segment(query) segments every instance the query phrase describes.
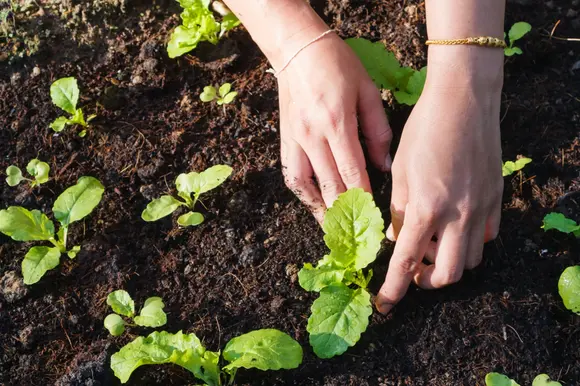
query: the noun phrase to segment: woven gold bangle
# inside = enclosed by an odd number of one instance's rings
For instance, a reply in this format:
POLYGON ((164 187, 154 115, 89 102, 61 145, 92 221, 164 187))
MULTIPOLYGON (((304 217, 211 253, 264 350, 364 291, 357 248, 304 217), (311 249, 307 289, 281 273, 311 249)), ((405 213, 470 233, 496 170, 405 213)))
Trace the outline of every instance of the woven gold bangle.
POLYGON ((430 40, 426 40, 426 45, 476 45, 488 47, 501 48, 506 48, 507 46, 504 40, 493 37, 487 36, 482 36, 480 37, 472 37, 460 39, 452 39, 430 40))

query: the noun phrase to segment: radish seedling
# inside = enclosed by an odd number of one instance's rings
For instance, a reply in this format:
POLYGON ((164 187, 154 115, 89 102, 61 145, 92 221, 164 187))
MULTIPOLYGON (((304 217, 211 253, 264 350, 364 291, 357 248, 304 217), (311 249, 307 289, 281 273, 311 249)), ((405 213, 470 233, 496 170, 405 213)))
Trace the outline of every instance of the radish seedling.
MULTIPOLYGON (((181 206, 185 206, 190 209, 193 210, 201 194, 205 193, 221 185, 232 173, 232 168, 226 165, 216 165, 200 173, 194 172, 179 175, 175 182, 179 197, 184 200, 179 200, 170 195, 165 195, 150 202, 142 214, 142 219, 148 222, 156 221, 171 214, 181 206), (191 196, 193 193, 193 200, 191 196)), ((184 227, 198 225, 204 222, 204 217, 201 213, 191 211, 178 218, 178 224, 184 227)))
POLYGON ((208 86, 204 87, 204 91, 200 96, 201 101, 207 103, 216 100, 218 105, 224 105, 232 103, 235 98, 239 93, 235 91, 231 91, 231 83, 224 83, 218 90, 213 86, 208 86))
POLYGON ((72 125, 77 124, 85 128, 78 135, 83 138, 86 134, 86 129, 90 121, 96 117, 96 115, 90 115, 85 122, 85 118, 82 109, 76 107, 78 102, 79 92, 77 81, 74 77, 69 77, 65 78, 62 78, 56 81, 51 85, 50 90, 51 99, 54 104, 72 116, 69 118, 62 116, 57 118, 50 126, 55 132, 60 132, 64 129, 66 125, 72 125))
MULTIPOLYGON (((485 378, 486 386, 520 386, 518 383, 503 374, 493 372, 487 374, 485 378)), ((562 386, 562 384, 558 382, 551 380, 547 374, 539 374, 533 381, 532 386, 562 386)))
POLYGON ((31 189, 35 187, 48 182, 50 168, 48 164, 37 159, 33 159, 27 164, 26 170, 33 179, 26 178, 22 175, 22 171, 17 166, 13 165, 9 166, 6 170, 7 177, 6 180, 7 184, 12 187, 16 186, 23 181, 29 181, 31 189))
POLYGON ((324 220, 323 229, 325 233, 324 240, 331 252, 322 258, 315 267, 307 263, 298 274, 300 284, 305 290, 319 292, 320 296, 313 304, 311 308, 312 313, 308 321, 307 330, 310 334, 310 342, 316 355, 322 358, 329 358, 344 353, 349 347, 354 346, 368 326, 368 320, 372 312, 371 297, 366 288, 372 276, 372 270, 365 274, 363 269, 375 260, 384 236, 383 230, 384 226, 380 211, 376 206, 371 195, 358 187, 341 194, 327 211, 324 220))
POLYGON ((532 28, 530 24, 525 22, 518 22, 513 25, 509 31, 507 35, 504 32, 504 39, 509 38, 509 42, 508 47, 505 48, 504 51, 505 56, 512 56, 516 54, 520 55, 524 52, 518 47, 514 46, 515 41, 519 40, 529 32, 530 32, 532 28))
POLYGON ((511 175, 517 171, 518 171, 522 170, 525 166, 526 165, 532 162, 532 159, 524 157, 523 157, 515 161, 507 161, 503 164, 502 169, 502 175, 503 177, 511 175))
POLYGON ((210 386, 222 386, 222 378, 227 379, 227 384, 232 385, 238 368, 265 370, 295 369, 301 364, 303 354, 301 346, 290 336, 273 328, 253 331, 232 339, 226 345, 223 352, 223 359, 229 363, 219 370, 220 352, 207 351, 198 337, 193 333, 185 334, 180 331, 174 334, 165 331, 152 333, 147 337, 139 337, 126 345, 111 357, 111 368, 116 376, 122 383, 126 383, 134 370, 143 365, 151 364, 155 365, 171 363, 178 365, 189 371, 196 377, 210 386))
POLYGON ((392 91, 397 102, 411 106, 416 104, 423 90, 426 79, 427 67, 417 71, 409 67, 401 66, 393 53, 387 50, 383 44, 379 42, 373 43, 371 41, 361 38, 352 38, 345 41, 354 51, 359 58, 377 87, 380 89, 386 89, 392 91))
POLYGON ((118 290, 109 294, 107 298, 107 303, 115 313, 110 314, 105 318, 104 323, 105 328, 114 336, 120 336, 125 330, 126 325, 134 325, 125 322, 121 315, 133 319, 135 325, 147 327, 161 327, 167 323, 167 317, 163 309, 165 305, 160 297, 151 297, 146 300, 143 307, 138 315, 135 314, 135 305, 133 300, 127 292, 123 290, 118 290))
POLYGON ((542 228, 546 231, 554 229, 567 234, 573 234, 575 237, 580 238, 580 225, 573 220, 565 217, 562 213, 550 213, 544 217, 543 222, 542 228))
POLYGON ((228 31, 241 24, 234 14, 230 12, 223 16, 221 22, 216 21, 214 14, 209 8, 212 0, 177 0, 183 9, 181 14, 182 24, 175 29, 171 36, 167 47, 167 51, 170 58, 174 58, 182 55, 196 48, 199 43, 203 41, 207 41, 213 44, 217 44, 220 38, 228 31))
POLYGON ((579 315, 580 315, 580 266, 573 266, 566 268, 560 277, 558 284, 559 293, 566 308, 571 311, 579 315))
POLYGON ((55 218, 62 225, 56 234, 53 222, 44 214, 37 210, 30 211, 21 207, 11 207, 0 211, 0 231, 14 240, 19 241, 49 241, 54 247, 41 246, 31 248, 25 256, 22 265, 22 272, 25 284, 33 284, 39 281, 47 271, 56 267, 60 262, 61 253, 67 253, 68 257, 74 259, 80 250, 80 246, 76 246, 67 252, 67 241, 68 229, 71 224, 84 218, 91 213, 101 200, 104 188, 98 180, 92 177, 81 177, 75 185, 65 190, 56 200, 53 206, 53 214, 55 218))

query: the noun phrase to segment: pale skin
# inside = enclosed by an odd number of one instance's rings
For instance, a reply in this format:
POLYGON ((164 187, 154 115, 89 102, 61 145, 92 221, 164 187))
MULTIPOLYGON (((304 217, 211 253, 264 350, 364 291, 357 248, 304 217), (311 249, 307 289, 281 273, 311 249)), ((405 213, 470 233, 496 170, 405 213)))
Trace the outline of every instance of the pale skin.
MULTIPOLYGON (((501 91, 503 80, 503 51, 497 48, 429 45, 427 79, 424 91, 406 124, 393 163, 389 154, 392 135, 379 93, 356 56, 336 34, 330 34, 303 50, 278 77, 281 123, 281 158, 286 183, 311 210, 318 221, 322 221, 326 209, 346 189, 358 187, 371 191, 365 158, 357 131, 362 130, 372 164, 381 171, 392 171, 393 187, 391 206, 391 222, 386 236, 396 243, 385 280, 376 298, 377 310, 386 314, 403 298, 412 281, 424 289, 436 289, 458 282, 466 269, 473 269, 481 263, 484 243, 494 239, 498 234, 503 186, 499 123, 501 91)), ((295 52, 329 28, 304 0, 225 0, 226 4, 241 20, 276 70, 282 68, 295 52)), ((426 0, 428 39, 450 39, 481 36, 503 37, 505 0, 426 0)))

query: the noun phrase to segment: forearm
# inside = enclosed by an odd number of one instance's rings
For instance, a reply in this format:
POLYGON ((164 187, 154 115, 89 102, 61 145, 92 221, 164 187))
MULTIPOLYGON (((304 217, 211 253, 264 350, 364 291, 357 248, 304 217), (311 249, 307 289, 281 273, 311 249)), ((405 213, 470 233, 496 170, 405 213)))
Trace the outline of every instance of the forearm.
POLYGON ((274 68, 280 68, 290 56, 306 43, 327 30, 328 27, 305 0, 223 0, 239 18, 250 33, 252 37, 267 57, 274 68))
MULTIPOLYGON (((503 38, 505 0, 426 0, 428 39, 452 39, 483 36, 489 36, 503 38)), ((503 80, 503 63, 504 57, 503 50, 498 48, 459 45, 455 46, 431 45, 428 50, 428 66, 437 71, 437 77, 431 76, 428 82, 472 82, 477 81, 479 86, 484 86, 495 91, 500 90, 503 80)))

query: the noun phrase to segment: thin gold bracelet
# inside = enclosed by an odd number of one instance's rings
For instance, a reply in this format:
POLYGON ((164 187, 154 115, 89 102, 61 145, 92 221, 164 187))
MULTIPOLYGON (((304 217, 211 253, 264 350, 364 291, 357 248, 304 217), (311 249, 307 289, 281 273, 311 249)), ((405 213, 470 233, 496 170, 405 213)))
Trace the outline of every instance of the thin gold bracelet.
POLYGON ((506 48, 507 45, 503 39, 487 36, 483 36, 479 37, 472 37, 460 39, 452 39, 430 40, 426 40, 426 45, 475 45, 488 47, 499 48, 506 48))

